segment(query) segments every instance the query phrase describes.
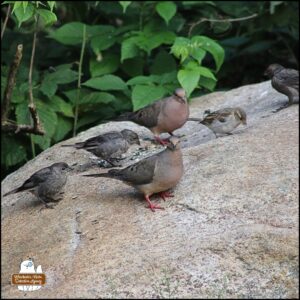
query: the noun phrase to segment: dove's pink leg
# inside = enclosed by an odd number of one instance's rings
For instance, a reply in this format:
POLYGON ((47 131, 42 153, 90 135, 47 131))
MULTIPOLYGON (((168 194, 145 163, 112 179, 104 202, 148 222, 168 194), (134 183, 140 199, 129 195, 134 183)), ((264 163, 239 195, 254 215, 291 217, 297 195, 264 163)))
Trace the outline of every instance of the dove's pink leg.
POLYGON ((148 208, 150 208, 154 213, 155 211, 155 209, 163 209, 165 208, 158 206, 160 205, 154 204, 153 204, 150 200, 148 195, 144 195, 145 199, 148 203, 149 204, 148 208))
POLYGON ((159 143, 164 146, 168 144, 169 142, 169 140, 167 139, 164 140, 157 136, 155 136, 155 140, 159 143))
POLYGON ((164 191, 157 194, 165 201, 167 200, 164 198, 168 198, 173 197, 175 196, 170 192, 166 191, 164 191))

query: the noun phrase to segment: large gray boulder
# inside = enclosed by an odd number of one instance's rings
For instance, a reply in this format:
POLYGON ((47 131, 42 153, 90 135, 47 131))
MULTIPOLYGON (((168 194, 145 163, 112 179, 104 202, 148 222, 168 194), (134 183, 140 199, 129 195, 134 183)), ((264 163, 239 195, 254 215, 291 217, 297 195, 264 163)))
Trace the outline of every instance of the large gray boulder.
MULTIPOLYGON (((191 100, 191 117, 201 117, 205 109, 217 109, 230 106, 242 106, 248 114, 248 126, 238 127, 233 135, 217 138, 204 126, 190 121, 176 133, 183 134, 183 149, 185 173, 179 185, 174 189, 175 197, 165 202, 152 198, 166 208, 154 213, 145 208, 146 203, 138 192, 123 183, 103 178, 83 178, 78 171, 70 176, 66 186, 64 199, 53 209, 39 211, 40 203, 28 192, 16 194, 2 198, 2 296, 6 298, 175 298, 230 298, 298 298, 298 200, 299 192, 298 177, 299 157, 298 104, 274 113, 275 109, 286 103, 288 98, 272 89, 269 81, 245 86, 226 92, 217 92, 191 100), (33 257, 36 265, 41 265, 47 277, 47 284, 39 290, 25 293, 10 284, 11 274, 19 272, 19 263, 29 257, 33 257)), ((84 151, 60 147, 61 143, 45 151, 3 180, 2 189, 3 194, 19 185, 34 172, 43 167, 59 161, 81 165, 89 160, 90 154, 84 151)), ((148 130, 129 122, 111 123, 90 129, 63 143, 73 143, 110 130, 132 129, 144 137, 152 137, 148 130)))

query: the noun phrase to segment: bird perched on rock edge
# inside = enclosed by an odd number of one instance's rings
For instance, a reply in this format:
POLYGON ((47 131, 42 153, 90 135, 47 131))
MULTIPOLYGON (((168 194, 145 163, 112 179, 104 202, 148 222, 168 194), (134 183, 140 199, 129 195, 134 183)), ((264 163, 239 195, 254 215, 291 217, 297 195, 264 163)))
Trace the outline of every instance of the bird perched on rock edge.
POLYGON ((118 159, 119 156, 127 151, 131 145, 135 144, 140 145, 139 137, 134 131, 125 129, 120 132, 114 131, 109 132, 90 138, 83 142, 76 143, 72 145, 61 145, 64 147, 74 147, 77 149, 83 149, 90 152, 99 157, 109 162, 112 166, 116 166, 113 160, 118 159))
POLYGON ((68 164, 63 162, 58 162, 60 163, 55 163, 48 167, 43 168, 36 172, 19 187, 3 195, 5 196, 24 191, 30 191, 44 204, 46 208, 53 208, 54 205, 49 205, 48 202, 57 202, 62 199, 59 196, 62 189, 66 183, 67 179, 67 174, 72 168, 68 164))
POLYGON ((153 212, 156 209, 162 209, 159 205, 153 204, 150 200, 150 196, 157 193, 165 200, 165 197, 172 197, 173 195, 166 191, 175 186, 181 178, 183 174, 183 166, 182 155, 180 147, 180 140, 176 137, 171 137, 167 145, 166 149, 156 154, 146 158, 138 162, 123 169, 110 169, 107 173, 82 175, 88 177, 105 177, 119 180, 129 185, 134 187, 143 193, 146 201, 148 202, 148 206, 153 212))
POLYGON ((299 102, 299 70, 285 68, 278 64, 271 64, 265 71, 264 75, 268 76, 271 80, 272 87, 279 92, 287 96, 288 96, 288 102, 287 106, 291 105, 296 102, 299 102))
POLYGON ((172 96, 156 101, 149 105, 136 111, 123 114, 113 121, 131 121, 137 124, 145 127, 152 131, 156 140, 161 144, 164 145, 168 143, 167 141, 163 140, 159 137, 160 134, 168 132, 171 136, 173 131, 183 126, 187 120, 189 116, 189 107, 188 105, 185 91, 181 88, 177 88, 172 96))
POLYGON ((198 121, 202 124, 206 126, 213 131, 217 138, 217 134, 229 134, 238 126, 242 123, 242 124, 247 125, 247 116, 245 111, 242 108, 236 107, 234 108, 226 108, 222 109, 212 112, 209 110, 206 111, 203 119, 195 118, 189 118, 188 121, 198 121))

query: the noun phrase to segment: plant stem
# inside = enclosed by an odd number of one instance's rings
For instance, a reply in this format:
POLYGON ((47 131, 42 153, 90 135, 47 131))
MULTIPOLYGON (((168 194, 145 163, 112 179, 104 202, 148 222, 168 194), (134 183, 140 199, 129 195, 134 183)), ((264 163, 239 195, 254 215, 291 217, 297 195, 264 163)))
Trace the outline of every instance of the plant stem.
POLYGON ((10 15, 11 9, 11 5, 9 4, 8 6, 6 15, 3 25, 1 32, 1 41, 2 39, 3 38, 7 23, 10 15))
POLYGON ((86 25, 84 25, 83 28, 83 38, 80 56, 79 66, 78 73, 77 93, 77 95, 75 105, 75 114, 74 119, 73 136, 77 135, 76 134, 76 130, 78 119, 78 104, 80 96, 81 80, 82 69, 83 59, 85 49, 86 39, 86 25))

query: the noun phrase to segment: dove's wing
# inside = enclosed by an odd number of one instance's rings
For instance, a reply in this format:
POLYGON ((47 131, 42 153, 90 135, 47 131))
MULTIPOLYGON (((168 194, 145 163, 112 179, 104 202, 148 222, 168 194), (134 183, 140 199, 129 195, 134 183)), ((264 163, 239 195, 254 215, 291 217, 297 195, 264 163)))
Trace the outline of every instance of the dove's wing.
POLYGON ((277 80, 281 80, 279 81, 284 85, 295 88, 296 89, 299 91, 299 71, 292 69, 284 69, 275 75, 275 76, 277 80))

